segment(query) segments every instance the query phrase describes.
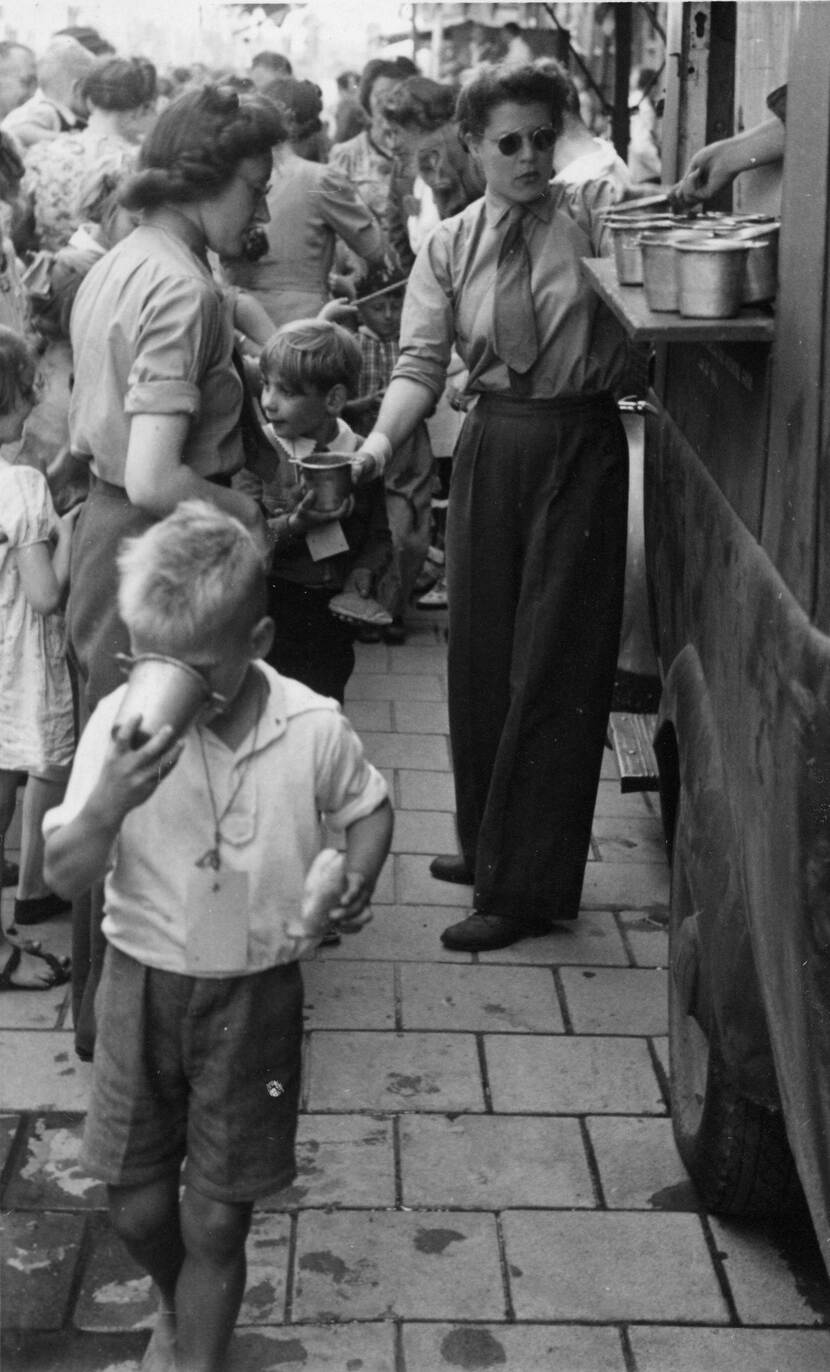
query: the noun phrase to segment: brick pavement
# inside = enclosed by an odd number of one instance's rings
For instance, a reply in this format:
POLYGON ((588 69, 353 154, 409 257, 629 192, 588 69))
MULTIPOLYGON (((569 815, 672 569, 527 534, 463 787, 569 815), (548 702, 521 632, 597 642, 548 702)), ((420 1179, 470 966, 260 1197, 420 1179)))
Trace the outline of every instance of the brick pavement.
MULTIPOLYGON (((666 1095, 666 869, 656 808, 649 797, 621 795, 610 752, 606 757, 580 921, 543 937, 483 957, 448 953, 438 933, 467 902, 467 892, 429 878, 428 855, 454 848, 442 615, 423 618, 404 647, 361 647, 346 709, 393 786, 397 818, 394 852, 381 878, 371 928, 307 963, 307 1051, 296 1185, 258 1206, 249 1246, 249 1280, 230 1372, 336 1368, 365 1372, 438 1372, 442 1369, 581 1372, 820 1372, 830 1366, 830 1288, 811 1236, 713 1219, 703 1215, 673 1147, 666 1095)), ((3 1168, 5 1372, 136 1372, 154 1309, 149 1285, 108 1231, 101 1188, 83 1175, 76 1161, 89 1075, 73 1054, 66 991, 0 996, 0 1150, 3 1168)), ((55 951, 68 949, 69 927, 58 921, 39 932, 55 951)))

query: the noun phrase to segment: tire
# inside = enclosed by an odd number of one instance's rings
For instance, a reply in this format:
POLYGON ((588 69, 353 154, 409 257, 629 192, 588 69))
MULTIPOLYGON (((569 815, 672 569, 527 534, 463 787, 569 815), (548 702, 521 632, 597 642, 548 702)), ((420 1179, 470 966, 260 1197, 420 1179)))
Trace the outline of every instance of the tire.
POLYGON ((683 856, 685 847, 681 830, 686 810, 681 801, 673 847, 670 920, 669 1033, 671 1114, 676 1145, 705 1209, 717 1214, 758 1217, 791 1216, 805 1205, 782 1116, 739 1093, 731 1084, 714 1029, 708 1037, 689 1009, 699 1002, 696 981, 703 974, 697 950, 699 916, 695 911, 683 856))

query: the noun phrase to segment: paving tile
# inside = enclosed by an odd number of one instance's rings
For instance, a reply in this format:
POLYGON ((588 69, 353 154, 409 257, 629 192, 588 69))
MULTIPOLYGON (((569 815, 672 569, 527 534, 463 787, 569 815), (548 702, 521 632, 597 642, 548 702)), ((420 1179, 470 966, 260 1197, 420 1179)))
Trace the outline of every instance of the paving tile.
POLYGON ((619 918, 624 938, 632 953, 636 965, 640 967, 668 967, 668 924, 669 914, 667 906, 648 911, 624 911, 620 913, 619 918))
POLYGON ((57 1031, 1 1030, 0 1035, 0 1105, 3 1109, 70 1111, 81 1111, 87 1109, 91 1065, 83 1063, 76 1057, 70 1033, 57 1031))
POLYGON ((627 954, 613 915, 606 911, 582 911, 577 920, 557 923, 553 926, 550 934, 539 938, 525 939, 507 948, 479 955, 482 962, 557 966, 566 965, 597 965, 626 966, 628 962, 627 954))
POLYGON ((448 739, 441 734, 418 735, 363 731, 361 737, 368 759, 377 767, 410 768, 418 767, 429 770, 450 771, 448 739))
POLYGON ((83 1118, 76 1115, 38 1114, 29 1120, 15 1170, 6 1191, 5 1202, 9 1208, 59 1210, 106 1209, 106 1187, 88 1176, 78 1161, 83 1129, 83 1118))
POLYGON ((576 1034, 604 1033, 617 1035, 632 1034, 638 1035, 665 1034, 667 1030, 667 976, 663 969, 601 968, 567 967, 561 970, 560 975, 569 1016, 576 1034))
POLYGON ((396 853, 424 853, 432 857, 436 854, 454 850, 456 843, 455 815, 437 811, 400 811, 396 814, 392 850, 396 853))
MULTIPOLYGON (((398 803, 398 818, 401 810, 433 810, 446 812, 455 815, 455 792, 452 774, 438 773, 428 771, 409 769, 402 769, 397 773, 398 803)), ((456 851, 455 841, 452 846, 452 851, 456 851)))
POLYGON ((446 643, 435 643, 431 645, 419 642, 389 648, 389 663, 391 672, 406 674, 416 669, 420 671, 429 670, 442 675, 446 673, 447 657, 446 643))
POLYGON ((70 989, 68 984, 44 990, 15 990, 13 994, 0 994, 0 1029, 15 1029, 48 1030, 59 1029, 70 998, 70 989))
POLYGON ((355 642, 355 672, 360 674, 385 673, 390 670, 389 653, 386 645, 382 643, 367 645, 355 642))
POLYGON ((341 1320, 393 1318, 468 1319, 504 1319, 505 1310, 495 1217, 455 1211, 425 1214, 392 1212, 302 1213, 298 1223, 293 1317, 298 1320, 341 1320))
POLYGON ((262 1211, 317 1207, 362 1208, 395 1205, 395 1166, 392 1121, 380 1116, 319 1114, 311 1115, 301 1114, 298 1123, 296 1150, 298 1176, 294 1184, 258 1201, 257 1209, 262 1211))
MULTIPOLYGON (((714 1218, 710 1221, 716 1244, 740 1319, 745 1324, 830 1325, 830 1282, 812 1230, 803 1224, 794 1226, 790 1223, 755 1223, 714 1218)), ((830 1359, 830 1342, 828 1338, 828 1363, 830 1359)))
POLYGON ((289 1216, 255 1212, 246 1246, 247 1268, 247 1281, 238 1323, 245 1325, 271 1325, 283 1323, 285 1312, 291 1222, 289 1216))
POLYGON ((581 898, 581 908, 623 909, 646 908, 658 904, 667 904, 669 896, 669 871, 666 863, 625 863, 600 861, 588 865, 581 898))
POLYGON ((109 1226, 108 1220, 102 1216, 93 1220, 91 1246, 84 1268, 82 1284, 76 1301, 73 1323, 79 1330, 109 1332, 153 1328, 158 1310, 158 1299, 150 1278, 131 1257, 121 1241, 109 1226))
POLYGON ((391 702, 375 700, 364 701, 358 700, 350 700, 345 707, 344 712, 355 730, 362 735, 364 730, 391 732, 393 728, 391 702))
POLYGON ((475 1042, 473 1035, 416 1033, 394 1034, 354 1032, 350 1036, 322 1031, 311 1034, 307 1070, 309 1110, 362 1110, 447 1112, 484 1109, 484 1102, 475 1042))
POLYGON ((434 1372, 440 1368, 482 1369, 498 1367, 508 1372, 542 1372, 542 1368, 562 1372, 622 1372, 626 1366, 618 1331, 612 1328, 584 1328, 555 1325, 524 1326, 508 1325, 459 1324, 454 1325, 404 1324, 403 1343, 406 1372, 434 1372))
POLYGON ((605 1205, 610 1209, 655 1209, 677 1211, 697 1211, 700 1204, 675 1147, 670 1119, 629 1117, 589 1117, 587 1124, 599 1171, 605 1205))
POLYGON ((372 1029, 395 1029, 395 1004, 392 965, 377 963, 315 961, 305 965, 303 971, 305 994, 305 1023, 309 1028, 372 1029))
POLYGON ((571 1114, 575 1113, 657 1115, 666 1113, 645 1041, 632 1038, 488 1035, 485 1039, 485 1053, 493 1107, 498 1112, 571 1114))
POLYGON ((405 1116, 400 1122, 402 1187, 404 1205, 497 1210, 519 1207, 582 1208, 596 1203, 579 1124, 575 1119, 485 1115, 458 1115, 450 1119, 440 1116, 405 1116))
MULTIPOLYGON (((470 908, 472 903, 472 888, 436 880, 429 872, 429 856, 400 855, 396 858, 396 889, 398 901, 403 904, 420 905, 434 905, 470 908)), ((454 842, 449 851, 455 851, 454 842)))
POLYGON ((84 1215, 44 1212, 35 1213, 15 1212, 4 1215, 2 1235, 2 1267, 3 1323, 5 1329, 37 1329, 46 1331, 60 1329, 66 1318, 85 1221, 84 1215))
POLYGON ((278 1329, 237 1327, 230 1349, 227 1372, 316 1372, 353 1370, 363 1372, 395 1372, 395 1328, 391 1324, 356 1323, 289 1326, 278 1329))
POLYGON ((619 790, 619 773, 613 748, 607 747, 603 750, 601 769, 601 780, 613 781, 619 790))
POLYGON ((663 1320, 715 1323, 727 1322, 729 1316, 698 1218, 690 1215, 617 1213, 586 1211, 578 1214, 562 1212, 510 1211, 503 1215, 502 1224, 513 1303, 518 1319, 614 1321, 663 1320))
POLYGON ((405 700, 398 697, 393 706, 394 728, 401 733, 428 734, 449 734, 448 706, 444 703, 405 700))
POLYGON ((55 1333, 14 1332, 3 1339, 2 1352, 2 1366, 5 1372, 140 1372, 140 1363, 149 1338, 144 1330, 132 1334, 82 1333, 68 1330, 55 1333))
POLYGON ((595 815, 599 817, 614 816, 625 816, 638 817, 642 815, 653 815, 657 812, 653 808, 648 793, 636 792, 622 792, 615 767, 613 777, 609 777, 604 773, 598 788, 595 810, 595 815))
POLYGON ((666 860, 666 850, 662 824, 659 817, 645 814, 626 816, 595 816, 592 833, 598 844, 602 860, 624 863, 639 862, 659 863, 666 860))
POLYGON ((441 701, 446 699, 446 690, 440 675, 436 673, 397 673, 393 676, 384 672, 365 672, 361 665, 349 681, 345 694, 345 710, 348 715, 352 701, 365 701, 378 700, 441 701))
POLYGON ((545 968, 521 968, 461 965, 428 966, 409 964, 401 967, 402 1028, 502 1032, 563 1032, 564 1027, 551 971, 545 968))
POLYGON ((826 1333, 792 1329, 782 1330, 727 1329, 698 1327, 694 1329, 672 1326, 652 1327, 630 1326, 629 1336, 638 1372, 826 1372, 828 1364, 828 1337, 826 1333))
POLYGON ((415 905, 373 905, 373 921, 357 936, 344 936, 339 947, 320 949, 317 960, 336 961, 351 959, 435 962, 458 962, 461 957, 471 964, 473 955, 454 953, 444 948, 440 941, 441 930, 458 918, 458 911, 443 907, 422 907, 415 905))

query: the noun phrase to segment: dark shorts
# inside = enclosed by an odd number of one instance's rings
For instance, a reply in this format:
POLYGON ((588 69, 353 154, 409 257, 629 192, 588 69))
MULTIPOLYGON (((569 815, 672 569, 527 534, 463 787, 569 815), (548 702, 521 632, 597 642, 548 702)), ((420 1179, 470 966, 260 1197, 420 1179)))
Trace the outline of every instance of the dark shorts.
POLYGON ((183 1180, 205 1196, 228 1203, 246 1202, 291 1183, 295 1175, 294 1146, 300 1089, 303 987, 299 966, 294 962, 247 976, 223 979, 198 978, 151 969, 109 946, 95 1005, 98 1026, 90 1103, 81 1157, 90 1174, 114 1186, 138 1186, 162 1179, 185 1165, 183 1180))

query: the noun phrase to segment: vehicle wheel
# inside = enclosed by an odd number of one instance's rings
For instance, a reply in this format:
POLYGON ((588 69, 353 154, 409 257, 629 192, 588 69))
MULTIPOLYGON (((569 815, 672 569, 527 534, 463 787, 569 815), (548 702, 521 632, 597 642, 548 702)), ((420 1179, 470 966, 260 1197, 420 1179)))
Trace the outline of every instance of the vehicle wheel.
POLYGON ((740 1095, 730 1082, 714 1032, 708 1037, 689 1010, 697 1000, 696 979, 701 974, 697 948, 699 914, 695 912, 684 862, 684 843, 680 827, 685 814, 681 803, 675 836, 671 884, 669 1007, 670 1088, 673 1130, 677 1148, 705 1208, 715 1213, 749 1216, 791 1214, 804 1203, 782 1116, 740 1095))

